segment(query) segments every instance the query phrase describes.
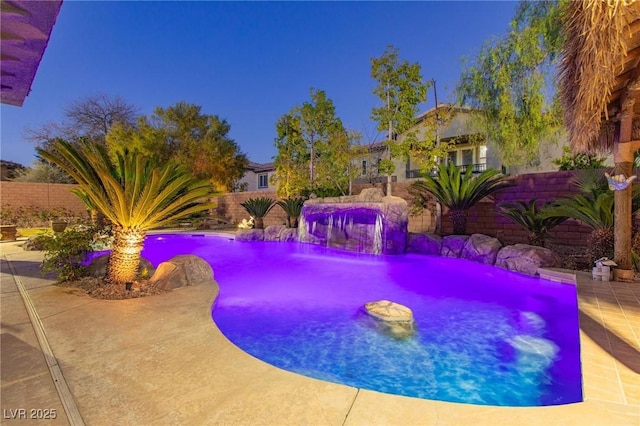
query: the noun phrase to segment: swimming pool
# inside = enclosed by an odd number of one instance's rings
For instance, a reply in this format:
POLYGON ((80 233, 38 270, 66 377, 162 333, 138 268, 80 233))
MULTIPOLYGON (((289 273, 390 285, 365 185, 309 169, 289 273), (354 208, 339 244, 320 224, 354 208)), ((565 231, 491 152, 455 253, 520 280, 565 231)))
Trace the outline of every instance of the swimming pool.
POLYGON ((206 236, 159 235, 148 238, 142 255, 155 264, 179 254, 195 254, 207 260, 213 268, 221 290, 212 311, 213 318, 224 335, 244 351, 275 366, 311 377, 377 391, 421 398, 488 405, 525 406, 564 404, 582 401, 576 290, 574 286, 542 280, 463 260, 420 255, 378 256, 341 252, 311 244, 264 242, 238 242, 226 238, 206 236), (381 299, 389 299, 410 307, 416 320, 416 332, 411 337, 399 338, 386 332, 360 308, 367 302, 381 299))

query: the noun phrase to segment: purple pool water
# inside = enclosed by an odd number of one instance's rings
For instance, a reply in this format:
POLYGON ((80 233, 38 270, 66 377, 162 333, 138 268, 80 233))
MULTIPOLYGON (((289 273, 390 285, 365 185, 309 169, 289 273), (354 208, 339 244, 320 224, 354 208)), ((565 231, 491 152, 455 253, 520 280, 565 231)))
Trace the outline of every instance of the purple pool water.
POLYGON ((576 292, 574 286, 533 278, 462 260, 419 255, 377 256, 341 252, 311 244, 261 242, 238 242, 220 237, 161 235, 148 238, 142 255, 155 264, 179 254, 195 254, 207 260, 213 267, 221 291, 213 309, 213 317, 222 332, 235 344, 247 352, 275 366, 312 377, 378 391, 421 398, 489 405, 522 406, 565 404, 582 401, 576 292), (410 307, 414 313, 417 329, 413 336, 399 340, 387 333, 360 309, 367 302, 381 299, 392 300, 410 307))

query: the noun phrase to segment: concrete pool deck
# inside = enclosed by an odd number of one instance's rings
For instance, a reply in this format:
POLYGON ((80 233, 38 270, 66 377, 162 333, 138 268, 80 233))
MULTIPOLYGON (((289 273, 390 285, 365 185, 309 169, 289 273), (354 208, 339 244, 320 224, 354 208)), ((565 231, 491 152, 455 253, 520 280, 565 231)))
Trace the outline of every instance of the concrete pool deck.
POLYGON ((211 320, 211 305, 217 294, 217 285, 190 287, 151 297, 119 301, 96 300, 73 289, 53 286, 54 279, 41 277, 39 269, 42 253, 22 251, 18 243, 2 243, 0 247, 2 257, 0 307, 1 400, 2 424, 48 424, 129 425, 168 424, 283 425, 288 424, 339 425, 640 425, 640 283, 592 282, 586 274, 578 274, 584 402, 560 406, 520 408, 469 405, 426 400, 384 394, 316 380, 278 369, 252 357, 230 343, 211 320), (37 315, 35 328, 19 292, 19 286, 24 288, 37 315), (80 417, 67 417, 63 405, 70 409, 75 406, 80 417), (46 420, 31 419, 51 412, 55 410, 57 418, 46 420), (40 327, 52 353, 35 334, 40 327), (62 384, 67 384, 70 394, 58 395, 62 384))

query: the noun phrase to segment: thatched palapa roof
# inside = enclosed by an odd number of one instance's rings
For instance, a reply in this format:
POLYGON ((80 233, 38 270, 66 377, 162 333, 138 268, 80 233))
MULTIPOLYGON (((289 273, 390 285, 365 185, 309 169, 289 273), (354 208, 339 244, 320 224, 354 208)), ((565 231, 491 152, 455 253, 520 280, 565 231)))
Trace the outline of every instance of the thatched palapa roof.
POLYGON ((619 114, 623 108, 622 103, 629 99, 636 99, 633 109, 634 118, 640 116, 640 2, 615 0, 579 0, 568 2, 563 16, 566 39, 560 73, 559 88, 571 145, 575 150, 582 151, 610 150, 613 146, 615 133, 611 126, 619 120, 619 114))

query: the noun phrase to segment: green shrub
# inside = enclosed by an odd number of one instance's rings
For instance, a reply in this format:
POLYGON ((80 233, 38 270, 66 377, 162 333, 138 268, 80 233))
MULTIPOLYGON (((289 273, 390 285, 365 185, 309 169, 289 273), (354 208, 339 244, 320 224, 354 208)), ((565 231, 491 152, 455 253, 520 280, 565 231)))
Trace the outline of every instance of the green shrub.
POLYGON ((86 260, 87 256, 92 250, 92 244, 94 237, 94 233, 93 229, 82 230, 70 229, 64 232, 53 235, 47 235, 38 237, 39 243, 41 243, 45 253, 41 269, 43 273, 51 271, 56 271, 59 282, 65 281, 74 280, 86 275, 88 268, 81 263, 86 260))

